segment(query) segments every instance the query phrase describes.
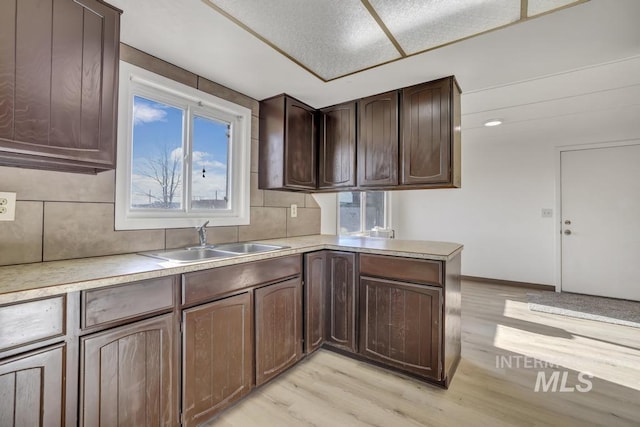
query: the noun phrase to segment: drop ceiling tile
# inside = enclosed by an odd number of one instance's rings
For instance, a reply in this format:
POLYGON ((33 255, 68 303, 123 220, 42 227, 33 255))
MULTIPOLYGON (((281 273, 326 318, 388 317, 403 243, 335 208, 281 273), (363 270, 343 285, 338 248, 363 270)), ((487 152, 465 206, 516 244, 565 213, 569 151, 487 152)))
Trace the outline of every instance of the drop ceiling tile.
POLYGON ((527 16, 531 17, 536 15, 554 10, 568 5, 573 4, 581 3, 583 1, 569 0, 528 0, 528 5, 527 16))
POLYGON ((324 80, 328 80, 397 59, 401 56, 360 0, 329 0, 325 1, 275 0, 206 0, 216 9, 221 10, 251 31, 324 80))
POLYGON ((406 0, 400 3, 396 0, 368 0, 387 27, 407 54, 412 54, 430 49, 516 22, 520 19, 521 11, 521 0, 406 0))

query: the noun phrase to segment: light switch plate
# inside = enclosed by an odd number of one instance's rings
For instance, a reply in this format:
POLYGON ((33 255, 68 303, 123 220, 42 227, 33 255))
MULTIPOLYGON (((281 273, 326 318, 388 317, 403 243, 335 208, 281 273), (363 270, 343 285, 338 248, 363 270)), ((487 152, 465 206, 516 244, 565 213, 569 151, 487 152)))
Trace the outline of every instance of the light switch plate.
POLYGON ((552 218, 553 216, 553 210, 549 208, 542 208, 541 213, 541 217, 544 218, 552 218))
POLYGON ((8 192, 0 192, 0 221, 15 221, 16 193, 8 192))

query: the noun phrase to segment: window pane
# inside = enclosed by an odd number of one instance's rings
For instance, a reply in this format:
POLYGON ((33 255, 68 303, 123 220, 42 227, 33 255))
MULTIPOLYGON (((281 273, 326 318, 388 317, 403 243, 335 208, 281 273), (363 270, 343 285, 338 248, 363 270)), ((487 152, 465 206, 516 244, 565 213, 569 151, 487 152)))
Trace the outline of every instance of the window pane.
POLYGON ((182 159, 183 133, 183 122, 184 110, 138 96, 134 96, 133 111, 133 125, 131 195, 131 209, 182 209, 182 179, 183 163, 182 159))
POLYGON ((385 228, 385 192, 381 191, 368 191, 366 194, 366 205, 365 209, 366 217, 365 230, 371 230, 375 227, 385 228))
POLYGON ((360 192, 343 192, 339 194, 339 223, 340 227, 339 234, 342 234, 361 231, 361 199, 360 192))
POLYGON ((229 123, 195 115, 193 124, 192 143, 192 172, 191 209, 229 209, 228 184, 228 159, 231 131, 231 127, 229 123))

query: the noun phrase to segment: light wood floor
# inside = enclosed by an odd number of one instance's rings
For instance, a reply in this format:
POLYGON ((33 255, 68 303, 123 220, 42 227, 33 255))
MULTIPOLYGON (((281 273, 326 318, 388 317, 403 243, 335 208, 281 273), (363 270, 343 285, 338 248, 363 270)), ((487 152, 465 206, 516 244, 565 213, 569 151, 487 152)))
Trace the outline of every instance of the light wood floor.
POLYGON ((382 427, 433 426, 640 426, 640 329, 528 311, 525 293, 536 291, 493 285, 463 282, 463 336, 462 359, 449 390, 444 390, 361 363, 325 350, 319 351, 207 424, 214 427, 287 426, 378 426, 382 427), (560 366, 544 369, 547 381, 554 370, 568 373, 567 385, 585 385, 577 380, 578 371, 594 375, 590 392, 534 392, 539 368, 524 367, 524 356, 528 356, 526 363, 534 363, 534 359, 560 366), (502 356, 512 361, 512 368, 497 365, 496 358, 502 356), (520 358, 521 368, 515 365, 520 358))

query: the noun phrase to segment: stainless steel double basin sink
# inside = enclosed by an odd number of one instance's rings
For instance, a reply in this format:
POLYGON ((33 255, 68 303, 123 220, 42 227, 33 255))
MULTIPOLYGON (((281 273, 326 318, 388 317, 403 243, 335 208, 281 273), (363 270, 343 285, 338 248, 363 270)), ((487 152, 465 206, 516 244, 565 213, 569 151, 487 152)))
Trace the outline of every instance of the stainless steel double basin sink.
POLYGON ((156 252, 144 253, 140 254, 176 263, 189 263, 210 260, 234 257, 244 255, 271 251, 289 248, 288 246, 274 245, 258 243, 229 243, 229 244, 197 246, 156 252))

